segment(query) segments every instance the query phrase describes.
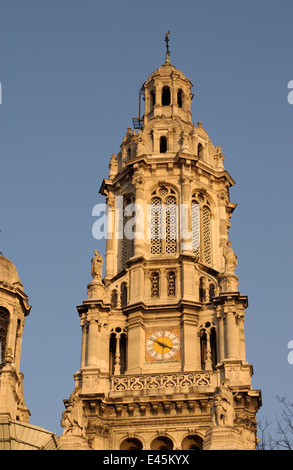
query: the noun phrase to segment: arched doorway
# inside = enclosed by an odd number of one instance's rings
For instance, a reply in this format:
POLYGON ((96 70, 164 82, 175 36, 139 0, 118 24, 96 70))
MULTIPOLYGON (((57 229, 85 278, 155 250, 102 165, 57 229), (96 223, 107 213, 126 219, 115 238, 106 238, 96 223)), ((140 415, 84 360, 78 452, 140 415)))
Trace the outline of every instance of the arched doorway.
POLYGON ((173 443, 171 439, 165 436, 161 436, 154 439, 151 444, 151 450, 173 450, 173 443))
POLYGON ((143 446, 140 440, 136 438, 128 438, 124 440, 123 440, 120 445, 120 450, 142 450, 143 448, 143 446))
POLYGON ((181 446, 182 450, 203 450, 203 439, 200 437, 196 435, 189 435, 191 436, 187 436, 183 439, 182 444, 181 446))

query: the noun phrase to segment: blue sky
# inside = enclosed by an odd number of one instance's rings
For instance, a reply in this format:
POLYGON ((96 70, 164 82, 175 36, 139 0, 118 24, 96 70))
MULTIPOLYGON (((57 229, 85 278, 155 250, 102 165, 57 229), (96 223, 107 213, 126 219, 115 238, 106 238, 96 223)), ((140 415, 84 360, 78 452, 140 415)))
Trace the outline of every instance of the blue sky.
POLYGON ((238 204, 232 218, 230 238, 238 259, 239 290, 250 298, 245 321, 247 360, 254 365, 253 387, 262 389, 263 403, 259 416, 272 416, 279 411, 276 394, 292 399, 293 366, 288 363, 288 342, 293 339, 292 298, 292 147, 293 106, 288 103, 288 82, 293 79, 292 1, 253 0, 159 1, 35 0, 1 0, 0 5, 0 80, 2 87, 2 103, 0 107, 1 182, 0 193, 0 250, 15 263, 32 307, 24 332, 21 367, 25 375, 24 384, 26 403, 31 412, 31 423, 61 434, 60 421, 63 409, 63 400, 69 397, 74 387, 73 375, 80 367, 81 331, 76 306, 86 299, 86 287, 90 279, 90 262, 94 249, 105 250, 105 243, 92 237, 92 207, 104 199, 98 194, 102 178, 107 177, 110 154, 117 153, 127 128, 137 114, 139 87, 152 72, 163 63, 165 54, 164 34, 170 29, 171 62, 191 80, 195 96, 192 104, 193 122, 201 121, 214 144, 222 147, 226 168, 237 183, 231 191, 231 200, 238 204))

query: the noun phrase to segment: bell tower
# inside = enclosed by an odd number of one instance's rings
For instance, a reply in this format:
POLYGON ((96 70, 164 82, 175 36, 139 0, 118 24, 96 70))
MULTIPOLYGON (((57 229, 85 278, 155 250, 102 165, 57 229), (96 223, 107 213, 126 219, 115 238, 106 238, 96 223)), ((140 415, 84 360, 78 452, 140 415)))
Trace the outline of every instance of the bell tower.
POLYGON ((82 338, 80 370, 75 374, 75 388, 71 397, 64 401, 62 445, 67 448, 173 450, 227 448, 254 449, 256 440, 256 413, 261 403, 260 391, 251 388, 252 366, 246 362, 244 325, 247 297, 238 291, 238 278, 235 272, 237 261, 229 240, 230 219, 237 204, 230 201, 229 190, 235 183, 224 167, 221 147, 214 146, 200 121, 196 126, 191 122, 192 84, 170 61, 168 32, 166 38, 167 51, 165 63, 151 74, 140 91, 145 103, 144 114, 133 121, 136 129, 128 128, 117 155, 112 154, 109 165, 109 176, 102 182, 100 193, 105 196, 108 227, 104 257, 96 251, 92 260, 92 280, 88 286, 88 297, 77 309, 81 320, 82 338))

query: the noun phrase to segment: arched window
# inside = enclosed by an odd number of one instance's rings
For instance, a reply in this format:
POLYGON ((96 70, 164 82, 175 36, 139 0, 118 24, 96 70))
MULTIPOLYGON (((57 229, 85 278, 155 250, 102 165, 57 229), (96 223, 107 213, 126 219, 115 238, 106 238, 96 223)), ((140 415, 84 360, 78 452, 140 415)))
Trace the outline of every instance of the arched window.
POLYGON ((181 447, 182 450, 203 450, 203 439, 200 437, 196 435, 191 435, 186 437, 185 437, 182 442, 181 447))
POLYGON ((215 370, 217 362, 217 354, 216 333, 216 329, 214 324, 210 322, 205 322, 205 324, 201 325, 200 330, 200 341, 201 363, 201 368, 204 370, 215 370))
POLYGON ((171 254, 177 252, 177 206, 175 192, 173 189, 166 187, 161 187, 153 191, 151 201, 150 219, 151 254, 171 254))
POLYGON ((151 219, 151 254, 161 254, 162 250, 162 212, 161 201, 160 197, 153 197, 151 200, 151 215, 150 213, 151 219))
POLYGON ((121 241, 122 242, 121 251, 121 269, 125 269, 127 265, 127 261, 134 255, 134 231, 133 233, 134 226, 132 225, 132 221, 135 213, 131 210, 132 204, 134 209, 133 199, 132 196, 127 195, 123 197, 123 237, 121 241), (131 209, 128 211, 126 210, 126 206, 131 209))
POLYGON ((154 90, 152 90, 150 94, 150 99, 151 109, 156 103, 156 95, 154 90))
POLYGON ((215 285, 212 283, 210 283, 209 288, 209 295, 210 301, 215 295, 215 285))
POLYGON ((203 148, 202 144, 199 143, 198 146, 198 156, 200 159, 203 155, 203 148))
POLYGON ((126 333, 125 329, 119 327, 115 327, 117 328, 111 330, 109 348, 109 370, 111 375, 117 375, 124 374, 126 370, 127 354, 127 340, 126 333))
POLYGON ((136 438, 127 438, 121 442, 120 449, 121 450, 142 450, 143 448, 143 446, 140 440, 136 438))
POLYGON ((183 106, 183 93, 181 89, 179 89, 177 93, 177 103, 179 108, 182 108, 183 106))
POLYGON ((127 304, 127 286, 126 282, 122 282, 121 285, 121 307, 125 307, 127 304))
POLYGON ((0 367, 4 366, 4 361, 6 350, 7 335, 8 331, 9 319, 9 314, 8 310, 5 309, 0 307, 0 367))
POLYGON ((170 89, 168 86, 164 86, 162 90, 162 106, 166 106, 170 105, 171 100, 170 89))
POLYGON ((194 254, 198 257, 200 261, 208 265, 212 265, 212 243, 211 220, 211 216, 210 205, 208 200, 205 195, 200 193, 193 195, 192 201, 192 247, 194 254))
POLYGON ((202 276, 199 281, 199 301, 205 303, 211 303, 212 299, 215 295, 215 285, 204 277, 202 276))
POLYGON ((212 263, 212 257, 211 236, 211 215, 209 207, 205 206, 204 204, 202 211, 202 219, 203 241, 203 260, 206 264, 211 265, 212 263))
POLYGON ((160 153, 166 153, 167 151, 167 137, 165 136, 161 136, 160 139, 160 153))
POLYGON ((202 277, 200 278, 199 287, 199 301, 201 302, 205 302, 206 298, 206 281, 204 277, 202 277))
POLYGON ((177 216, 176 211, 176 198, 170 194, 165 200, 166 208, 166 253, 176 253, 177 241, 177 225, 176 220, 177 216))
POLYGON ((171 439, 165 436, 161 436, 154 439, 151 444, 151 450, 173 450, 173 443, 171 439))

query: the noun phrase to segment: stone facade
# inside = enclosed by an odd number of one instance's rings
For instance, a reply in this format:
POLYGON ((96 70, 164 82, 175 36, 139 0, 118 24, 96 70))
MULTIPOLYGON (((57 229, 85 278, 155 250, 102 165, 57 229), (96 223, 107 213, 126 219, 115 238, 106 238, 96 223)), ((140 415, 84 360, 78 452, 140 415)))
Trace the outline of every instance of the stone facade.
POLYGON ((23 331, 25 323, 25 319, 29 313, 31 308, 28 303, 28 298, 23 290, 23 286, 19 279, 17 271, 13 263, 6 257, 0 255, 0 342, 1 346, 0 369, 0 416, 25 422, 29 422, 30 413, 25 404, 22 384, 23 376, 19 369, 21 356, 21 351, 23 331))
POLYGON ((65 408, 61 421, 64 431, 60 439, 63 448, 116 450, 121 449, 254 449, 256 445, 256 414, 261 402, 261 393, 251 387, 252 366, 246 361, 244 327, 247 298, 238 291, 238 278, 235 272, 237 261, 229 240, 230 219, 237 204, 230 201, 229 190, 235 183, 224 167, 222 149, 214 145, 200 121, 196 126, 191 122, 192 83, 171 64, 167 53, 166 62, 151 74, 140 91, 144 98, 145 109, 136 129, 128 128, 117 155, 112 154, 109 164, 109 177, 103 180, 100 192, 106 197, 108 228, 105 257, 95 251, 91 267, 92 280, 88 286, 88 297, 78 308, 82 331, 81 364, 75 375, 75 388, 70 398, 64 400, 65 408))
POLYGON ((42 428, 29 424, 30 418, 30 412, 25 403, 23 388, 23 374, 20 370, 20 364, 23 332, 26 319, 31 309, 27 296, 24 291, 15 266, 9 259, 0 254, 0 450, 59 450, 59 440, 55 434, 42 428))

